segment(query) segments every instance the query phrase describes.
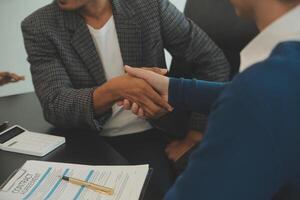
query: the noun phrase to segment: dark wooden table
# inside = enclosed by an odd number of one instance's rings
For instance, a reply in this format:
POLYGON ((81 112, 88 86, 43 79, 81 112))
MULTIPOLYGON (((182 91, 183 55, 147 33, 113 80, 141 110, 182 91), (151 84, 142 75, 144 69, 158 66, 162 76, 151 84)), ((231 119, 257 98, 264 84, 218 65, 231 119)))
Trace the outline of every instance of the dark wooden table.
MULTIPOLYGON (((38 157, 15 153, 8 152, 0 150, 0 185, 16 170, 20 168, 27 160, 37 160, 69 163, 91 165, 126 165, 131 164, 101 137, 94 133, 84 130, 63 130, 55 128, 44 120, 41 107, 39 101, 34 93, 29 93, 25 94, 0 98, 0 122, 9 121, 9 126, 18 125, 28 130, 48 134, 64 136, 66 139, 66 143, 54 151, 44 157, 38 157)), ((141 197, 144 200, 161 200, 162 198, 161 194, 157 192, 155 188, 151 187, 152 183, 150 179, 149 186, 141 197)))
POLYGON ((87 131, 81 131, 63 130, 57 129, 45 121, 42 112, 39 101, 34 93, 26 94, 0 98, 0 122, 9 121, 10 126, 19 125, 31 131, 56 135, 61 135, 66 137, 66 144, 42 158, 15 153, 8 152, 0 150, 0 185, 8 178, 11 173, 22 166, 26 160, 39 160, 72 163, 98 165, 124 165, 128 164, 127 160, 123 157, 101 138, 94 133, 91 133, 87 131))

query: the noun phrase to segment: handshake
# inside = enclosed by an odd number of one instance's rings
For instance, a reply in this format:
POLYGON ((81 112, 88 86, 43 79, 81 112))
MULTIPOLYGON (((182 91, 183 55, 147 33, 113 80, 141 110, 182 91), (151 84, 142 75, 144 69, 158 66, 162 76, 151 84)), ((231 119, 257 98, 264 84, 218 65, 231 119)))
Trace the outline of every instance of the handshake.
POLYGON ((126 75, 130 82, 130 84, 126 87, 133 87, 124 89, 121 93, 122 99, 117 102, 117 105, 122 107, 127 110, 131 110, 133 114, 138 116, 144 118, 144 117, 153 119, 158 118, 173 110, 173 109, 168 103, 169 78, 165 76, 168 72, 167 69, 153 68, 134 68, 127 66, 125 66, 126 75))

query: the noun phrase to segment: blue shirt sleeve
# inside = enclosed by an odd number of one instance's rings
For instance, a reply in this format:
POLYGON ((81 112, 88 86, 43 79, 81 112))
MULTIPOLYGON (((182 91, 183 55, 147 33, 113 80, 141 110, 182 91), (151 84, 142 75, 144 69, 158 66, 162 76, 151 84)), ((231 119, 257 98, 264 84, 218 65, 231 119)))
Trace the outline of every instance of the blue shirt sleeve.
POLYGON ((170 78, 169 91, 169 102, 174 108, 188 110, 205 114, 209 113, 210 109, 212 105, 225 88, 227 83, 210 82, 206 81, 196 80, 190 80, 184 79, 170 78))
MULTIPOLYGON (((208 124, 208 128, 201 146, 195 151, 191 157, 187 168, 167 194, 165 200, 197 200, 201 199, 206 200, 260 200, 271 199, 276 191, 281 187, 282 179, 280 172, 280 163, 272 135, 266 127, 268 126, 263 119, 269 114, 264 107, 266 104, 259 103, 255 95, 250 95, 246 86, 241 88, 242 83, 237 83, 228 87, 216 102, 211 112, 208 124)), ((190 97, 177 97, 172 99, 172 102, 176 104, 182 102, 191 109, 195 107, 202 109, 199 105, 198 101, 209 104, 208 100, 204 100, 194 96, 205 96, 206 93, 199 92, 204 89, 202 87, 196 95, 196 90, 188 90, 181 93, 190 97), (179 102, 177 98, 182 98, 179 102)), ((197 86, 197 82, 190 82, 195 89, 197 86)), ((183 89, 176 88, 181 92, 183 89)), ((174 90, 172 95, 176 94, 174 90)), ((218 96, 213 93, 212 96, 218 96)))

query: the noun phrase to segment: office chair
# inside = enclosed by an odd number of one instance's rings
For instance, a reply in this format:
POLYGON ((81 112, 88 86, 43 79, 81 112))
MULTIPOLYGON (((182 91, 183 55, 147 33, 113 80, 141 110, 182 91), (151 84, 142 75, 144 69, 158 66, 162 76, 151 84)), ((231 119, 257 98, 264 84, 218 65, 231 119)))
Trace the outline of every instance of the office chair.
MULTIPOLYGON (((255 24, 252 22, 246 21, 241 19, 236 15, 233 7, 228 0, 187 0, 186 6, 184 12, 186 16, 190 18, 211 37, 214 42, 222 49, 232 67, 231 72, 231 78, 239 71, 240 59, 240 51, 257 35, 258 31, 255 24)), ((187 72, 185 68, 188 66, 189 70, 191 70, 193 64, 184 61, 174 57, 171 66, 171 74, 175 76, 178 74, 192 74, 191 72, 187 72), (180 71, 174 71, 175 69, 180 71)), ((192 77, 186 77, 189 78, 194 78, 192 77)))

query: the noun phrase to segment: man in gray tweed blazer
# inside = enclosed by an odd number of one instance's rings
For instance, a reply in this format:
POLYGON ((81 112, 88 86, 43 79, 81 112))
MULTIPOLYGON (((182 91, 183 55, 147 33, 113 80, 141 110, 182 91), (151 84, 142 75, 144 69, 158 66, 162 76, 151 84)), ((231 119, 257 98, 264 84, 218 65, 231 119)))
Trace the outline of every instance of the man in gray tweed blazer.
POLYGON ((124 64, 137 67, 146 66, 153 66, 166 67, 164 49, 168 50, 173 56, 198 65, 193 76, 197 78, 224 81, 229 77, 229 65, 224 55, 203 31, 181 13, 167 0, 57 0, 52 3, 38 10, 25 19, 22 23, 22 31, 36 93, 41 103, 46 120, 58 127, 81 128, 97 131, 103 136, 108 136, 107 140, 132 163, 150 163, 156 170, 153 177, 153 182, 158 184, 163 194, 171 184, 171 173, 168 167, 168 161, 164 153, 166 141, 162 134, 150 124, 147 120, 138 118, 129 111, 119 108, 115 105, 117 101, 127 99, 147 106, 147 114, 149 118, 155 117, 169 109, 168 105, 146 82, 129 76, 120 70, 124 64), (111 47, 103 48, 105 41, 112 41, 111 47), (104 30, 100 29, 107 29, 109 33, 103 39, 104 30))

